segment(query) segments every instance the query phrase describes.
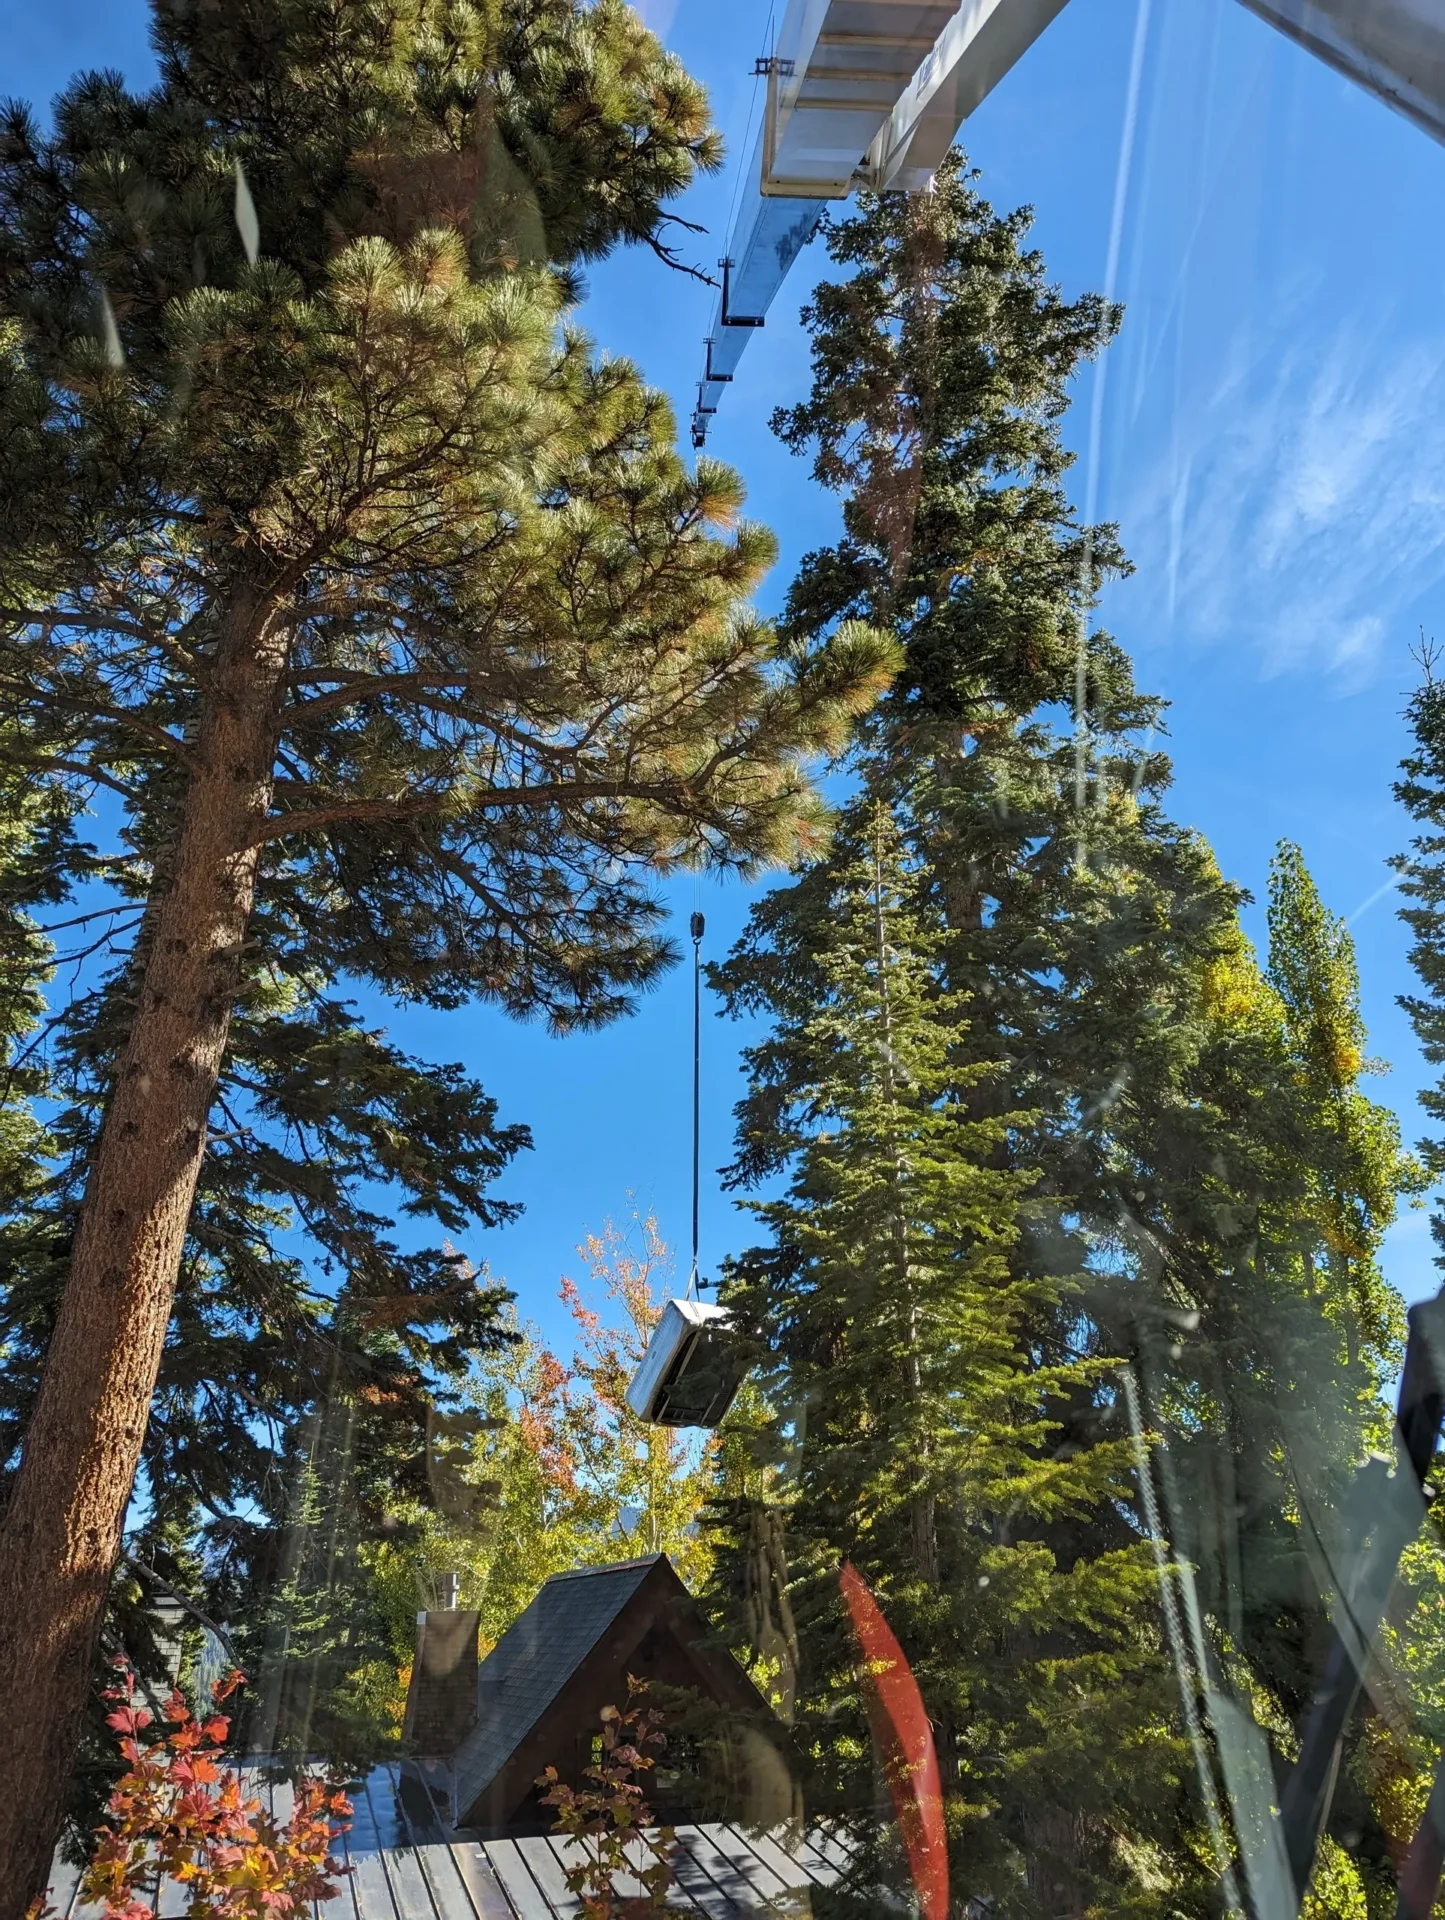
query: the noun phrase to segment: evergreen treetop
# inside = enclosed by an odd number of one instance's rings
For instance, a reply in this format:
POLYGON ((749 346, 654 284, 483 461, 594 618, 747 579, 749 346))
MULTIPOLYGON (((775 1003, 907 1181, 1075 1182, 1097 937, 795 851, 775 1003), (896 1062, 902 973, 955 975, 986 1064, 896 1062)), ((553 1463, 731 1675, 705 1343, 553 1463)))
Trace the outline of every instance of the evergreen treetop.
POLYGON ((1062 484, 1072 459, 1060 434, 1072 379, 1114 336, 1120 313, 1094 294, 1069 302, 1048 282, 1041 255, 1027 248, 1028 211, 999 216, 978 191, 965 158, 956 150, 939 169, 929 194, 860 195, 857 212, 827 227, 829 255, 848 275, 819 286, 802 316, 812 335, 813 378, 808 398, 774 414, 774 428, 793 451, 811 453, 814 478, 843 495, 844 538, 805 559, 788 597, 789 629, 806 634, 848 616, 896 626, 907 641, 907 661, 894 702, 913 726, 984 725, 992 702, 1023 713, 1044 700, 1072 699, 1080 627, 1102 581, 1126 569, 1113 529, 1081 527, 1062 484))

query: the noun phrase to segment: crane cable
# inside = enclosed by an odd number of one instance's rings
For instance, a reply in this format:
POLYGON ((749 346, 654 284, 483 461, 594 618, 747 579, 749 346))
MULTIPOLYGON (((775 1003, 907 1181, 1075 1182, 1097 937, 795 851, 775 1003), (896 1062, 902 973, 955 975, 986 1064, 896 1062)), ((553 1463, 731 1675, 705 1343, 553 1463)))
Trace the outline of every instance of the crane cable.
POLYGON ((686 1297, 701 1293, 702 1285, 699 1276, 700 1142, 700 1098, 701 970, 700 951, 706 920, 701 912, 694 910, 690 922, 690 931, 694 949, 693 1006, 693 1067, 691 1264, 686 1297))

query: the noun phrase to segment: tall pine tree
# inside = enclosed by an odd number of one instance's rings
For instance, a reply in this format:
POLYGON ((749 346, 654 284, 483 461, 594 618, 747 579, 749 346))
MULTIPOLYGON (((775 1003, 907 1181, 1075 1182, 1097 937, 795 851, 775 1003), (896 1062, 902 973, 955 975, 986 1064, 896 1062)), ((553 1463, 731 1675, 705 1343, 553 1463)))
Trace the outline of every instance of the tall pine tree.
POLYGON ((137 96, 112 76, 84 76, 60 99, 51 133, 10 111, 0 166, 1 677, 12 702, 7 762, 39 785, 114 799, 128 895, 142 904, 79 1178, 84 1193, 62 1256, 67 1276, 0 1533, 0 1685, 17 1729, 0 1772, 0 1913, 19 1914, 45 1875, 93 1646, 145 1433, 235 1009, 272 960, 282 977, 351 975, 392 994, 452 1006, 476 995, 565 1026, 608 1018, 670 957, 647 886, 652 870, 683 859, 745 865, 790 854, 818 815, 801 764, 877 692, 888 659, 865 635, 786 652, 741 604, 773 552, 767 534, 738 520, 738 482, 714 464, 683 471, 668 409, 625 362, 599 362, 564 318, 573 267, 618 242, 666 233, 662 203, 716 153, 700 93, 621 4, 249 3, 239 9, 157 5, 158 85, 137 96))
MULTIPOLYGON (((1378 1388, 1398 1358, 1399 1308, 1373 1263, 1397 1196, 1415 1177, 1386 1115, 1359 1092, 1360 1047, 1322 1056, 1324 1031, 1358 1032, 1347 946, 1290 853, 1277 866, 1270 985, 1239 931, 1240 891, 1227 885, 1203 839, 1168 818, 1163 705, 1138 691, 1123 651, 1092 623, 1096 593, 1124 564, 1111 529, 1080 527, 1067 501, 1061 425, 1071 377, 1117 322, 1101 301, 1063 302, 1024 243, 1026 216, 996 217, 957 158, 925 197, 872 200, 830 233, 832 256, 854 274, 814 296, 812 393, 775 423, 844 499, 844 538, 805 561, 787 604, 798 635, 859 614, 889 626, 904 652, 896 687, 859 729, 839 848, 759 903, 731 960, 714 976, 733 1006, 788 1036, 829 1000, 828 954, 842 880, 881 808, 902 840, 908 905, 925 926, 938 1008, 956 1007, 951 1094, 971 1124, 997 1129, 988 1169, 1026 1184, 1015 1233, 1000 1255, 1016 1295, 1036 1303, 1011 1366, 1023 1400, 1066 1359, 1080 1370, 1056 1390, 1041 1385, 1048 1456, 1077 1499, 1023 1523, 1045 1564, 1110 1605, 1109 1679, 1047 1709, 1001 1673, 1000 1724, 1050 1726, 1050 1757, 1030 1760, 1031 1796, 990 1780, 999 1912, 1208 1912, 1231 1842, 1210 1837, 1214 1759, 1183 1745, 1195 1696, 1227 1667, 1245 1702, 1262 1701, 1282 1768, 1306 1704, 1330 1597, 1300 1520, 1302 1504, 1327 1512, 1380 1426, 1378 1388), (1156 1590, 1137 1574, 1150 1523, 1140 1489, 1104 1491, 1129 1428, 1118 1369, 1146 1382, 1145 1415, 1184 1494, 1181 1549, 1200 1564, 1209 1646, 1184 1650, 1184 1702, 1158 1684, 1171 1658, 1156 1590)), ((794 1116, 810 1082, 781 1036, 755 1048, 734 1173, 742 1185, 787 1176, 806 1146, 794 1116)), ((779 1647, 781 1607, 757 1604, 763 1589, 798 1603, 786 1541, 768 1542, 744 1498, 729 1521, 735 1629, 779 1647)), ((1102 1658, 1098 1622, 1044 1610, 1041 1642, 1061 1668, 1102 1658)), ((779 1412, 831 1387, 829 1360, 792 1349, 773 1388, 779 1412)), ((919 1635, 903 1610, 898 1631, 910 1661, 963 1674, 978 1643, 919 1635)), ((944 1754, 945 1792, 967 1777, 966 1746, 944 1754)), ((815 1614, 799 1619, 800 1669, 808 1671, 815 1614)), ((924 1684, 937 1725, 954 1731, 953 1709, 924 1684)), ((787 1525, 823 1532, 823 1514, 798 1507, 787 1525)), ((1369 1811, 1343 1805, 1340 1822, 1358 1837, 1369 1811)))
MULTIPOLYGON (((1002 1913, 1082 1913, 1108 1892, 1115 1911, 1146 1911, 1153 1847, 1168 1847, 1182 1753, 1167 1723, 1168 1667, 1139 1643, 1153 1577, 1146 1547, 1122 1527, 1107 1550, 1061 1551, 1062 1542, 1129 1497, 1130 1444, 1126 1432, 1088 1446, 1060 1444, 1080 1405, 1097 1402, 1113 1363, 1088 1351, 1076 1292, 1017 1258, 1037 1175, 1019 1166, 1009 1144, 1032 1116, 975 1110, 974 1092, 999 1076, 971 1047, 970 1005, 942 985, 946 928, 919 893, 898 823, 877 803, 855 809, 826 873, 809 875, 816 907, 808 991, 786 999, 761 982, 744 953, 717 971, 734 1007, 767 1011, 769 1034, 748 1056, 756 1090, 746 1113, 765 1122, 789 1180, 784 1196, 755 1204, 769 1240, 730 1268, 726 1297, 740 1323, 758 1330, 759 1385, 774 1417, 750 1430, 748 1444, 782 1468, 770 1491, 782 1522, 799 1662, 790 1684, 811 1809, 845 1821, 862 1848, 852 1892, 863 1908, 907 1881, 873 1812, 873 1760, 859 1678, 861 1659, 839 1602, 839 1561, 851 1561, 876 1594, 920 1685, 940 1756, 954 1898, 1002 1913), (1133 1851, 1120 1863, 1111 1843, 1126 1838, 1133 1851)), ((740 1590, 752 1542, 736 1541, 726 1576, 740 1590)))

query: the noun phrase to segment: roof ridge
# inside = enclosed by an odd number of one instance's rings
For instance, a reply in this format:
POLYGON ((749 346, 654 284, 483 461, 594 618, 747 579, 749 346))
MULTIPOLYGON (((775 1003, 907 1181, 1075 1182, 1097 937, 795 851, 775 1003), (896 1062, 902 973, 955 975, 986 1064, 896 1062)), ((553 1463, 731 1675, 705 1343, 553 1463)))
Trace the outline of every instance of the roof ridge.
POLYGON ((617 1573, 653 1564, 667 1559, 667 1555, 660 1551, 649 1555, 639 1556, 624 1561, 562 1570, 549 1576, 547 1584, 552 1584, 567 1580, 617 1573))

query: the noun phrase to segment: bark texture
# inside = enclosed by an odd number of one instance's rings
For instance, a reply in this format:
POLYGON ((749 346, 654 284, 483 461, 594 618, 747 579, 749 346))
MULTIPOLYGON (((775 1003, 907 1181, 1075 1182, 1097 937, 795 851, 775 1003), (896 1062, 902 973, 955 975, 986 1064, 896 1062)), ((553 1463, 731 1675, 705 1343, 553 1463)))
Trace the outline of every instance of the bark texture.
POLYGON ((211 664, 193 750, 193 770, 152 924, 134 1021, 103 1118, 78 1222, 71 1267, 13 1492, 0 1532, 0 1823, 0 1920, 20 1920, 49 1877, 104 1609, 147 1424, 240 971, 241 954, 254 898, 258 850, 247 842, 269 808, 285 641, 274 607, 252 592, 234 602, 211 664))

